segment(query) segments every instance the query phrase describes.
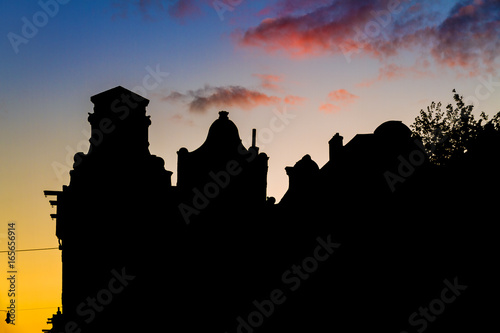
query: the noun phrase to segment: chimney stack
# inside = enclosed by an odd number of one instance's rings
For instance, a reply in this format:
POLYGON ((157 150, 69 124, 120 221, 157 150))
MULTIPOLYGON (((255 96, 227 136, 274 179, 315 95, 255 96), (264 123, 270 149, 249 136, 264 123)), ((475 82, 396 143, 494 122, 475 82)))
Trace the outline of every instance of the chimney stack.
POLYGON ((329 142, 329 160, 333 162, 334 158, 338 158, 339 155, 343 147, 343 137, 338 134, 337 132, 329 142))
POLYGON ((251 149, 257 152, 257 153, 259 152, 259 148, 256 145, 256 129, 252 129, 252 144, 250 148, 248 149, 251 149))

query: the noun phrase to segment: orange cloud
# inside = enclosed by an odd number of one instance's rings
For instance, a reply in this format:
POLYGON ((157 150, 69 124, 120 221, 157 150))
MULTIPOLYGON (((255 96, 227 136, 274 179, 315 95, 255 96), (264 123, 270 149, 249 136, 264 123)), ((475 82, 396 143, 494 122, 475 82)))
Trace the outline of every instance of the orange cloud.
POLYGON ((479 0, 458 2, 449 9, 439 6, 414 4, 408 1, 378 0, 368 1, 334 0, 311 1, 283 0, 267 7, 265 12, 275 16, 264 19, 256 26, 243 31, 238 37, 239 46, 260 48, 270 53, 281 51, 293 57, 317 56, 327 54, 344 55, 348 62, 356 56, 369 56, 384 62, 390 57, 397 56, 402 52, 418 50, 420 59, 432 60, 438 65, 473 75, 486 71, 495 73, 498 68, 497 57, 500 52, 500 29, 497 15, 500 10, 500 2, 496 0, 479 0))
POLYGON ((186 96, 185 95, 180 93, 176 91, 171 91, 169 95, 162 97, 162 100, 165 101, 170 101, 175 102, 183 100, 186 96))
POLYGON ((239 86, 213 87, 207 85, 201 89, 188 91, 185 95, 174 91, 162 99, 166 101, 176 101, 187 102, 189 111, 202 113, 212 108, 225 109, 223 108, 237 107, 246 110, 250 110, 259 106, 264 105, 278 104, 281 100, 279 97, 269 95, 239 86))
POLYGON ((355 95, 351 93, 350 93, 344 89, 339 89, 334 91, 333 91, 328 94, 328 98, 332 101, 335 101, 347 103, 351 103, 356 99, 359 97, 355 95))
POLYGON ((377 77, 366 80, 355 85, 361 87, 368 87, 372 85, 377 82, 384 81, 389 81, 406 77, 419 78, 427 76, 433 76, 432 72, 420 69, 421 68, 425 69, 429 67, 429 61, 424 60, 416 65, 409 67, 400 66, 395 64, 391 64, 379 68, 379 74, 377 77))
POLYGON ((186 118, 182 115, 180 114, 176 114, 168 118, 174 122, 180 123, 183 122, 190 126, 193 126, 194 124, 194 122, 193 121, 189 119, 184 119, 186 118))
POLYGON ((283 77, 278 75, 264 74, 254 74, 252 75, 261 79, 261 86, 266 89, 278 91, 282 90, 276 83, 283 81, 283 77))
POLYGON ((303 103, 307 98, 302 97, 298 96, 291 95, 287 95, 286 97, 285 95, 284 101, 286 104, 295 105, 299 105, 303 103))
POLYGON ((332 103, 324 103, 326 104, 321 104, 319 108, 320 112, 323 112, 328 114, 331 113, 337 113, 339 112, 341 108, 339 106, 331 104, 332 103))
POLYGON ((327 96, 329 102, 320 105, 319 110, 320 112, 329 113, 337 113, 343 108, 351 104, 360 97, 351 93, 344 89, 339 89, 330 92, 327 96))

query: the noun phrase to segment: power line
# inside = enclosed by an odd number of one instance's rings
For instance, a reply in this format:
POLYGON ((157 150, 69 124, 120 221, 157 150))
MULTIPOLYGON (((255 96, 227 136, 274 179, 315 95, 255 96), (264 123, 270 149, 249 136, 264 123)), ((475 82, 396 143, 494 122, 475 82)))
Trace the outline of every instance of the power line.
MULTIPOLYGON (((28 249, 16 250, 13 252, 24 252, 33 251, 37 251, 52 250, 59 249, 58 247, 55 247, 51 248, 44 248, 32 249, 28 249)), ((0 251, 0 253, 3 253, 12 252, 14 251, 0 251)))

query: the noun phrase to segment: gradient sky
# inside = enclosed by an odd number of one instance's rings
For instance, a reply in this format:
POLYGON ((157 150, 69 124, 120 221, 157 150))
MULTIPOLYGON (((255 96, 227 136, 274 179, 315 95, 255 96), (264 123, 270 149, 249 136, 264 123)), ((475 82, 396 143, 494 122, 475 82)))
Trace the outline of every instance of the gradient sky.
MULTIPOLYGON (((152 119, 150 130, 150 151, 164 159, 176 182, 177 151, 183 146, 193 151, 203 143, 209 126, 218 116, 218 110, 226 110, 239 129, 241 138, 249 145, 252 127, 258 129, 257 145, 269 155, 268 195, 280 199, 286 191, 288 182, 284 169, 308 154, 321 166, 328 160, 328 140, 338 131, 347 143, 356 133, 370 133, 384 121, 395 119, 410 125, 419 112, 433 101, 452 102, 452 89, 456 88, 480 112, 492 115, 500 110, 500 60, 500 1, 486 0, 449 1, 411 1, 285 0, 265 1, 234 0, 216 1, 174 0, 32 1, 21 0, 0 2, 0 143, 0 251, 5 250, 8 221, 17 221, 18 249, 56 247, 55 224, 48 215, 54 213, 42 191, 46 189, 58 190, 68 182, 73 153, 88 150, 89 128, 87 113, 93 111, 90 96, 119 85, 150 98, 148 112, 152 119)), ((60 306, 61 268, 59 250, 18 253, 18 310, 17 326, 5 325, 1 311, 0 332, 12 333, 41 332, 48 317, 60 306)), ((7 306, 6 255, 0 254, 0 310, 7 306)))

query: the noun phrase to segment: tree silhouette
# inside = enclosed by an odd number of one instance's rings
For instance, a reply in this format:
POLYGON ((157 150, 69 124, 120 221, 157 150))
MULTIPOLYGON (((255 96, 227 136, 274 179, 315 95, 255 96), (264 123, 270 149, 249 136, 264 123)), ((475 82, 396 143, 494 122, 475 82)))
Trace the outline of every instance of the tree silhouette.
POLYGON ((414 136, 421 139, 429 157, 430 161, 438 165, 442 165, 465 154, 476 141, 479 136, 486 130, 490 130, 500 131, 500 111, 488 122, 488 116, 483 112, 479 115, 480 120, 476 120, 473 114, 474 105, 465 105, 463 97, 453 89, 453 97, 455 105, 449 103, 443 111, 441 102, 437 103, 433 102, 427 107, 427 111, 421 110, 419 116, 415 118, 415 122, 410 126, 414 136))

